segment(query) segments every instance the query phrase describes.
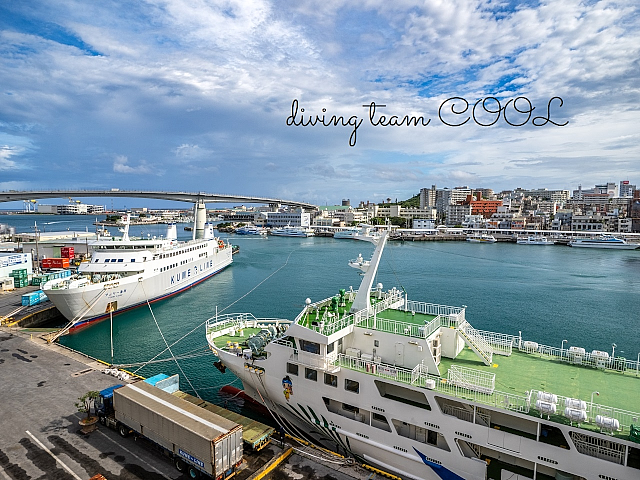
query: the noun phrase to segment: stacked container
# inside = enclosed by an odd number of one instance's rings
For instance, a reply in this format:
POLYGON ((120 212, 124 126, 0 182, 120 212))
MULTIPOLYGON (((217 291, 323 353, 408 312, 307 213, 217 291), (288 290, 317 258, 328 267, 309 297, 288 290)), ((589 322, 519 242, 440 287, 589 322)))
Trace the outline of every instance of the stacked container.
POLYGON ((43 269, 60 268, 69 268, 70 265, 69 258, 47 258, 42 260, 41 264, 43 269))
POLYGON ((26 269, 18 269, 14 270, 10 273, 10 277, 13 277, 14 281, 14 287, 19 288, 28 286, 29 281, 28 280, 28 275, 26 269))
POLYGON ((61 250, 61 256, 62 258, 73 259, 75 255, 74 252, 74 247, 62 247, 61 250))

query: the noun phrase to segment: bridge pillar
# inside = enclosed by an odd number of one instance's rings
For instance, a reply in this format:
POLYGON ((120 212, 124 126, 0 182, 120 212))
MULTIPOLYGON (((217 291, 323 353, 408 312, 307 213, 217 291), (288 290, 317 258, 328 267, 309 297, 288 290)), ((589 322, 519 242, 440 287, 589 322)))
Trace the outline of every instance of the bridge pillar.
POLYGON ((205 203, 200 199, 194 206, 194 231, 199 231, 203 232, 205 227, 206 219, 206 207, 205 203))

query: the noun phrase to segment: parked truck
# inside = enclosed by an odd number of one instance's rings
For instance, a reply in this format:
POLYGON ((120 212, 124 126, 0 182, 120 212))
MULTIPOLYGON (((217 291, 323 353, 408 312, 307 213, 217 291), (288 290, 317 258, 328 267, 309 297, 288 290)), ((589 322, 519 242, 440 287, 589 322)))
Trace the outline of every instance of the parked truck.
POLYGON ((190 478, 197 478, 203 475, 218 480, 222 480, 233 475, 242 461, 243 449, 242 426, 145 382, 140 381, 126 386, 117 385, 101 391, 97 404, 100 422, 117 430, 121 436, 126 437, 133 431, 138 435, 146 438, 160 446, 173 461, 178 470, 189 474, 190 478))

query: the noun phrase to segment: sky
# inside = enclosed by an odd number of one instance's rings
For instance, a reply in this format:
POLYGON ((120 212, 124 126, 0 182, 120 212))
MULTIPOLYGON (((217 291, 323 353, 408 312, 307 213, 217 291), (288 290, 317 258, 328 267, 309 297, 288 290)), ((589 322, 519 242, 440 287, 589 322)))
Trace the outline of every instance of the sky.
POLYGON ((0 191, 47 189, 138 189, 251 195, 309 202, 320 205, 409 198, 425 187, 522 188, 572 189, 623 180, 640 185, 640 17, 638 0, 534 2, 437 0, 422 2, 374 0, 222 1, 205 0, 119 1, 34 0, 0 3, 0 191))

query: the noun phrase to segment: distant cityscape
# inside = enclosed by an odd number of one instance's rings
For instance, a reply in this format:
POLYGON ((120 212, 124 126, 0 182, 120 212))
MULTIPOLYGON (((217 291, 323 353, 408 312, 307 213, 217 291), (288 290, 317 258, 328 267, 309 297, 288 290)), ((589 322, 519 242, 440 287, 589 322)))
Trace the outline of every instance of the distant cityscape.
MULTIPOLYGON (((272 206, 256 207, 242 205, 226 209, 207 209, 209 219, 235 223, 250 223, 260 226, 281 226, 285 225, 333 228, 365 223, 372 224, 389 223, 403 228, 432 229, 438 226, 508 230, 551 230, 558 231, 640 233, 640 191, 627 180, 616 183, 611 182, 574 190, 527 189, 519 188, 495 192, 489 188, 470 188, 466 186, 439 188, 435 185, 423 189, 411 199, 392 202, 391 197, 380 203, 361 201, 356 207, 346 198, 340 205, 320 206, 314 211, 305 211, 272 206)), ((110 212, 103 206, 85 204, 71 198, 68 204, 54 205, 37 204, 35 200, 24 202, 24 213, 57 214, 68 215, 77 214, 100 215, 110 212)), ((192 210, 133 208, 128 210, 136 217, 137 223, 164 223, 174 221, 187 221, 192 210)))

